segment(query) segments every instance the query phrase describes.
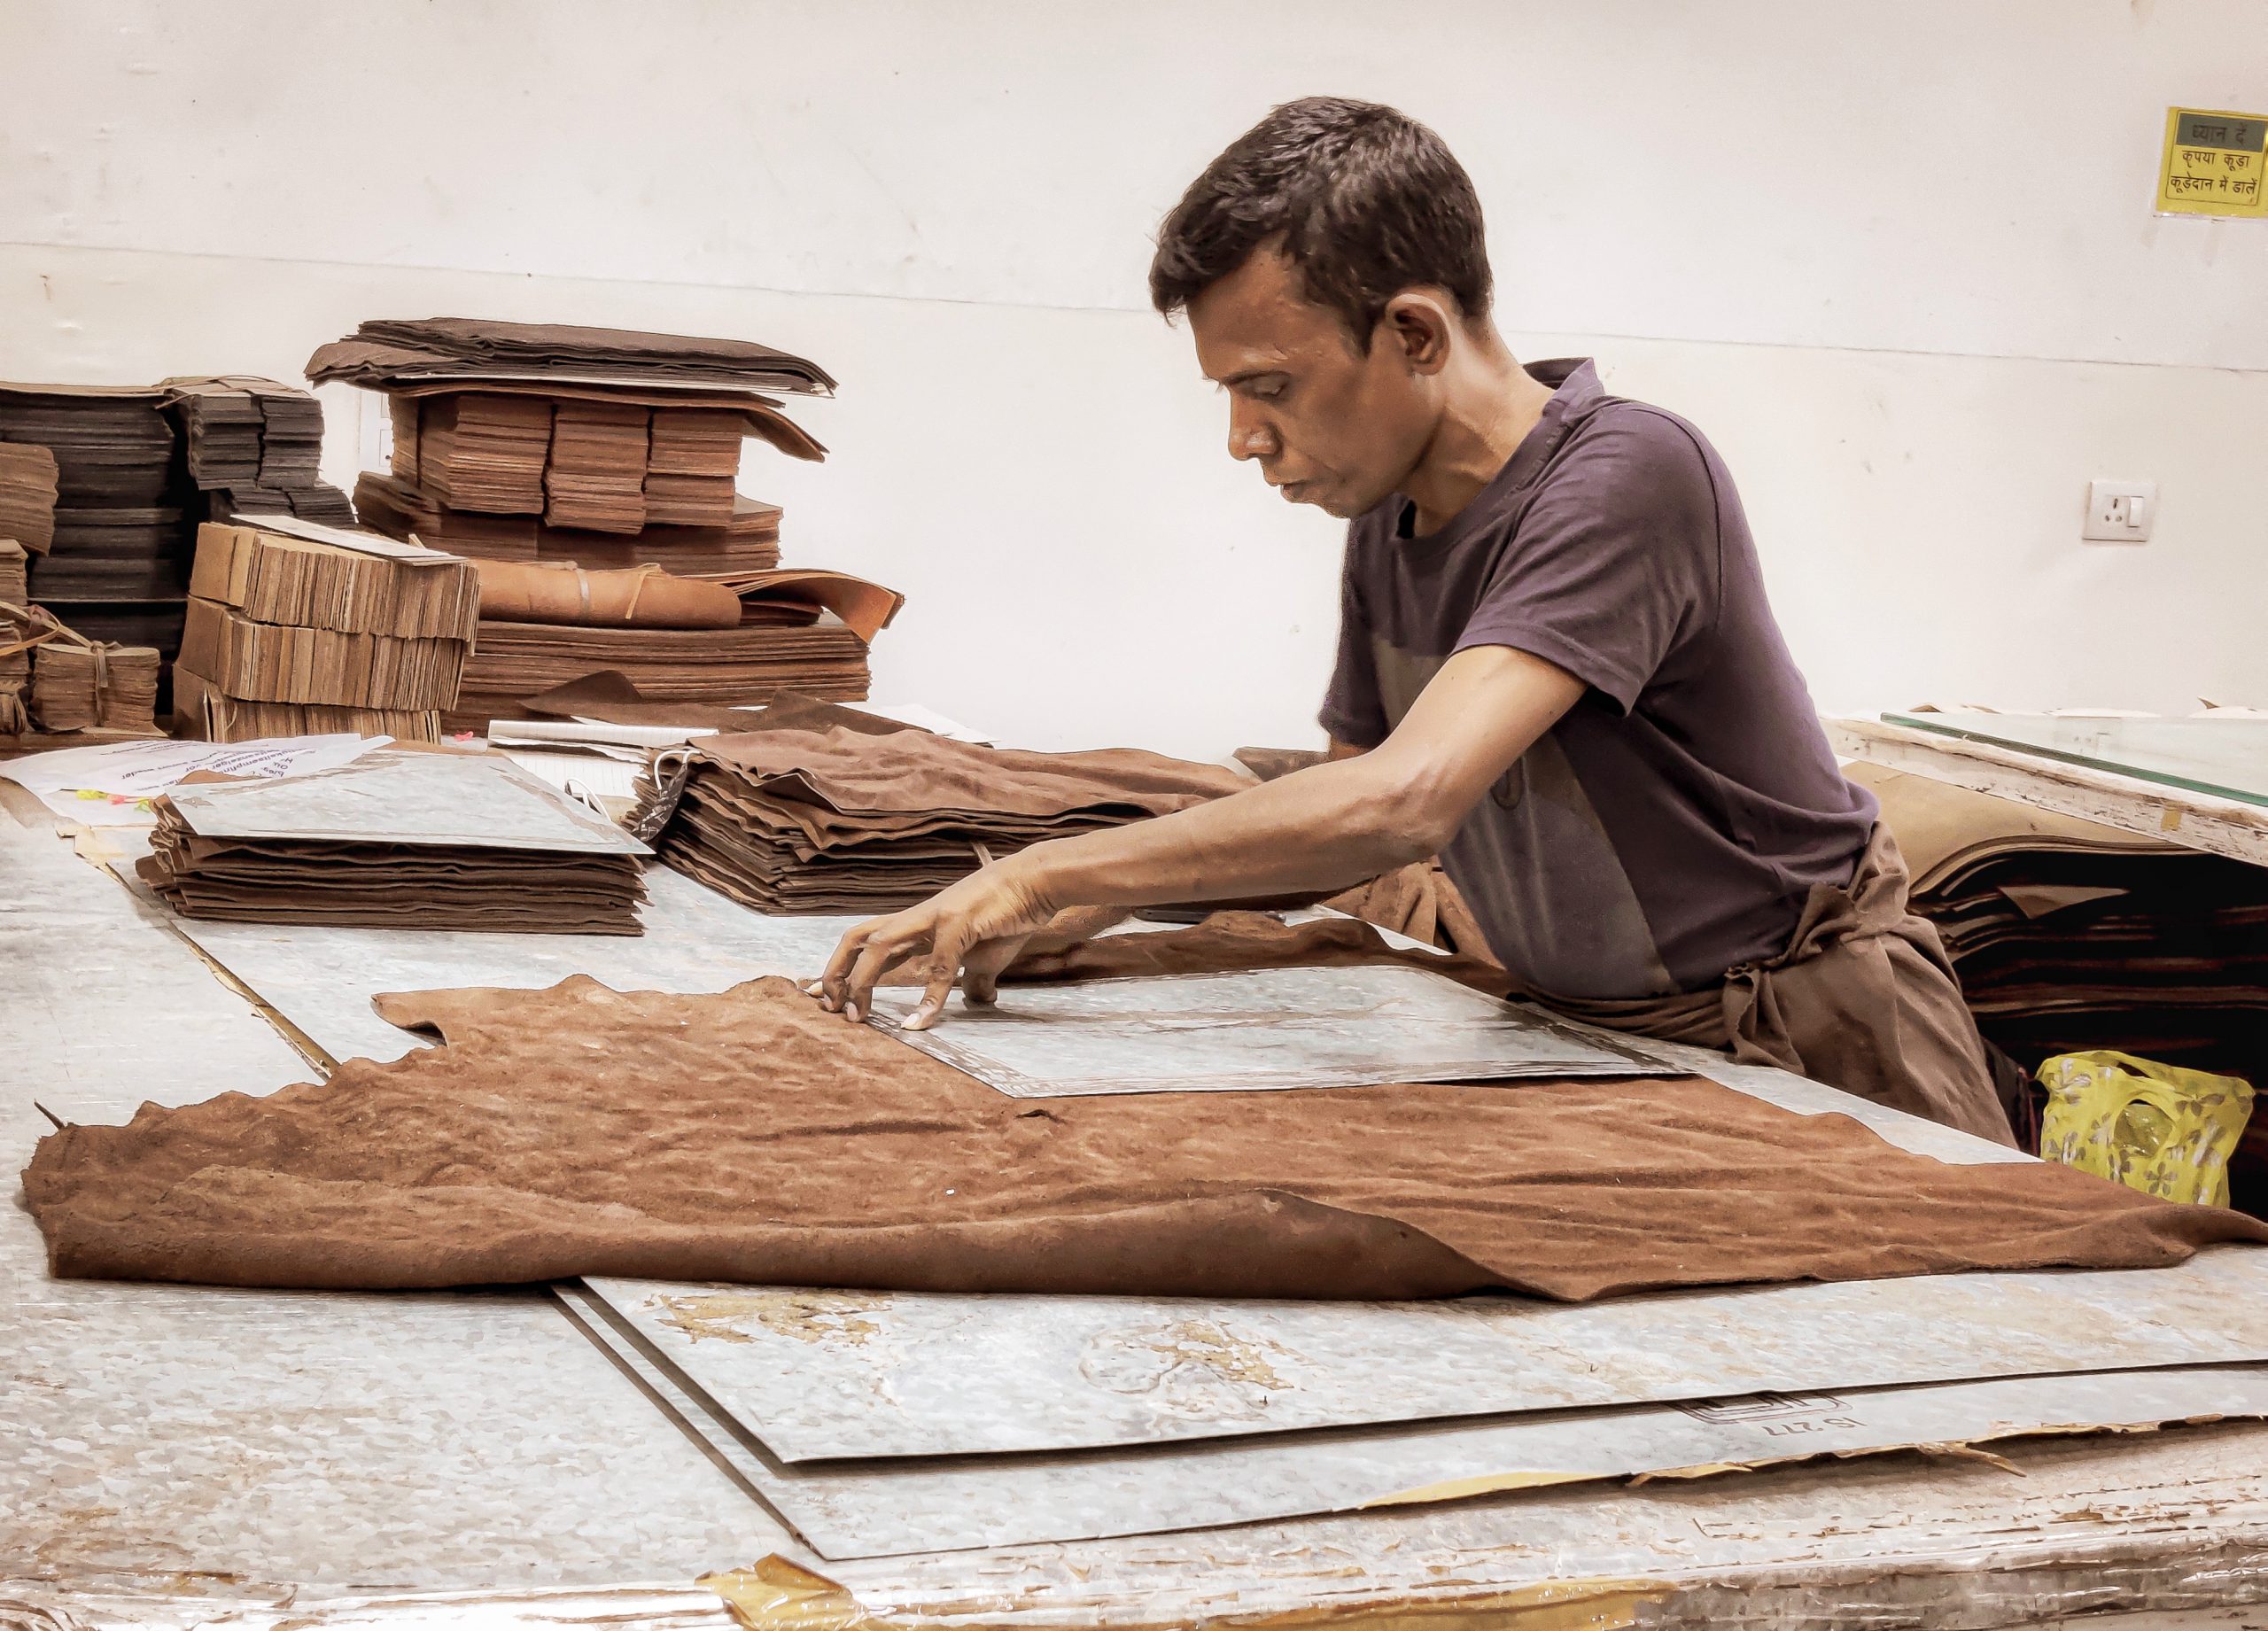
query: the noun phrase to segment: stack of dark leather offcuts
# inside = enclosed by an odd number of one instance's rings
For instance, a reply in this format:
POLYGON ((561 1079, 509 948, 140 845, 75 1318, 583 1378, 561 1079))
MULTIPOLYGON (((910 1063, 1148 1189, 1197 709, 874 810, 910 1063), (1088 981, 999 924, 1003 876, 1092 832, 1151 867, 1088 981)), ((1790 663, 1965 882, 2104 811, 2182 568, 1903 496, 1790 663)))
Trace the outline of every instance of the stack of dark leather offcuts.
POLYGON ((0 442, 0 540, 13 540, 27 554, 44 555, 51 548, 58 495, 58 465, 51 450, 43 446, 0 442))
POLYGON ((154 649, 161 655, 160 699, 185 630, 193 533, 199 521, 244 511, 351 524, 353 512, 345 494, 321 481, 317 470, 322 431, 321 407, 308 392, 255 377, 175 378, 148 388, 0 384, 0 537, 14 537, 32 552, 28 593, 67 626, 102 644, 154 649), (26 464, 28 454, 50 462, 43 470, 26 464))
MULTIPOLYGON (((2109 1049, 2268 1085, 2268 869, 1916 776, 1857 764, 1847 773, 1874 788, 1912 872, 1911 904, 1938 929, 1981 1033, 2027 1071, 2058 1053, 2109 1049)), ((2268 1211, 2268 1118, 2256 1115, 2231 1166, 2232 1199, 2246 1210, 2268 1211)))
POLYGON ((0 442, 43 449, 55 462, 55 491, 51 525, 43 548, 38 537, 19 538, 30 550, 28 592, 68 626, 102 642, 156 649, 167 658, 178 646, 185 606, 190 512, 195 498, 178 454, 176 431, 159 388, 0 384, 0 442))
POLYGON ((162 382, 167 408, 181 427, 188 476, 203 500, 197 519, 226 521, 235 515, 280 514, 334 525, 351 525, 355 518, 346 494, 321 479, 318 468, 324 425, 321 406, 309 392, 256 376, 176 377, 162 382))
POLYGON ((151 856, 136 863, 138 875, 183 916, 239 921, 509 932, 638 935, 644 845, 507 761, 493 756, 386 749, 336 770, 270 782, 219 781, 184 784, 157 802, 151 856))
POLYGON ((822 731, 783 729, 711 737, 659 757, 643 783, 631 827, 649 835, 666 864, 757 910, 777 913, 875 913, 913 905, 995 858, 1048 838, 1095 831, 1182 810, 1251 785, 1238 772, 1129 749, 1054 755, 980 747, 909 728, 877 734, 843 726, 822 731))

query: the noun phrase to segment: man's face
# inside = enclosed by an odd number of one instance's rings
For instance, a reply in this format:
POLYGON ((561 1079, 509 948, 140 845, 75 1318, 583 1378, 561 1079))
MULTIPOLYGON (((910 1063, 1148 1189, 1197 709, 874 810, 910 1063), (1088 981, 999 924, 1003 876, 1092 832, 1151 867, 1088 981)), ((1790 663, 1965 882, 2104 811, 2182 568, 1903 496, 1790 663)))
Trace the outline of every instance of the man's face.
POLYGON ((1404 349, 1383 326, 1366 353, 1356 349, 1338 314, 1305 299, 1295 268, 1275 250, 1263 246, 1231 274, 1205 289, 1187 309, 1201 369, 1227 391, 1231 405, 1230 452, 1234 458, 1257 461, 1267 480, 1289 501, 1313 504, 1340 518, 1356 516, 1394 493, 1418 463, 1434 431, 1438 412, 1433 375, 1413 370, 1404 349))

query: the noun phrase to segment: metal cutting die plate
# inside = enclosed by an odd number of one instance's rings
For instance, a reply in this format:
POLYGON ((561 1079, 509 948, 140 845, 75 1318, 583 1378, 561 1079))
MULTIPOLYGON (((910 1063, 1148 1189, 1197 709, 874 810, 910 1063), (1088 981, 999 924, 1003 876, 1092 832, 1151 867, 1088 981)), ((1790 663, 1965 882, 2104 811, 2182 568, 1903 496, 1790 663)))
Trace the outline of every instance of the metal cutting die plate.
MULTIPOLYGON (((1014 1096, 1028 1098, 1138 1091, 1240 1091, 1354 1086, 1403 1082, 1510 1080, 1524 1077, 1685 1075, 1683 1067, 1662 1065, 1636 1045, 1592 1040, 1537 1011, 1504 1003, 1423 969, 1392 967, 1291 968, 1009 987, 996 1006, 968 1005, 954 993, 944 1023, 927 1032, 896 1032, 905 1042, 1014 1096)), ((877 1019, 900 1021, 919 1003, 919 993, 880 992, 873 999, 877 1019)))
MULTIPOLYGON (((398 1059, 431 1043, 387 1023, 371 1009, 371 998, 380 992, 470 988, 542 989, 580 973, 621 991, 716 992, 759 975, 815 976, 843 932, 858 920, 842 917, 767 917, 754 913, 664 866, 649 866, 640 936, 539 935, 232 923, 168 916, 174 927, 334 1059, 398 1059)), ((114 869, 128 886, 165 913, 127 864, 114 869)))
POLYGON ((1919 1445, 1970 1444, 2031 1433, 2148 1427, 2186 1418, 2268 1417, 2268 1368, 2200 1369, 1961 1382, 1916 1387, 1783 1394, 1135 1448, 1113 1451, 789 1464, 765 1449, 761 1423, 737 1418, 617 1320, 586 1288, 559 1287, 568 1314, 669 1412, 826 1557, 841 1558, 1150 1534, 1457 1499, 1556 1484, 1646 1474, 1694 1476, 1819 1456, 1849 1456, 1919 1445))
POLYGON ((1569 1305, 1499 1296, 1401 1303, 1251 1301, 810 1291, 594 1278, 585 1282, 634 1330, 785 1460, 1074 1449, 1538 1410, 2111 1370, 2268 1362, 2268 1247, 2218 1247, 2177 1267, 2141 1270, 1988 1272, 1664 1293, 1569 1305))
POLYGON ((207 836, 381 843, 398 845, 470 844, 559 852, 645 855, 647 845, 505 759, 489 756, 381 751, 344 766, 279 779, 180 787, 168 796, 191 830, 207 836))

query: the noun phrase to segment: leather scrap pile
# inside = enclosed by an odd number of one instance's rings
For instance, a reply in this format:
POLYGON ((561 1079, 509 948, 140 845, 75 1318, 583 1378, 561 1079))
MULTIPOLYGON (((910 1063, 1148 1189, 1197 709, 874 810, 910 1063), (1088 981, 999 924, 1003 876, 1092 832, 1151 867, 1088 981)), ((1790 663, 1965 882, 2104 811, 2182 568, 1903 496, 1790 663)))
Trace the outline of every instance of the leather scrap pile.
MULTIPOLYGON (((2268 870, 1915 775, 1856 764, 1846 773, 1873 788, 1913 871, 1912 905, 1938 928, 1983 1035, 2029 1071, 2054 1055, 2107 1049, 2268 1084, 2268 870)), ((2268 1211, 2268 1119, 2256 1116, 2229 1168, 2233 1204, 2268 1211)))
POLYGON ((654 570, 722 583, 740 593, 747 611, 734 622, 597 617, 579 602, 567 617, 543 613, 558 597, 543 594, 493 601, 484 616, 451 729, 480 729, 489 718, 523 718, 525 697, 605 670, 625 673, 654 696, 758 704, 783 687, 843 701, 867 695, 867 646, 889 616, 843 616, 834 595, 780 594, 775 584, 744 585, 778 566, 780 509, 737 493, 742 447, 751 435, 794 458, 819 461, 826 451, 783 412, 782 395, 829 393, 835 382, 813 363, 757 344, 579 327, 437 319, 364 322, 353 336, 319 349, 307 365, 311 379, 348 381, 387 394, 393 431, 391 470, 361 478, 355 500, 363 521, 391 534, 477 558, 603 573, 654 570))
POLYGON ((379 535, 268 516, 251 524, 207 524, 200 529, 184 641, 175 674, 175 716, 185 733, 222 742, 345 731, 437 742, 443 711, 454 707, 478 617, 478 590, 473 567, 462 559, 379 535))
POLYGON ((639 935, 642 844, 498 756, 387 749, 337 769, 277 780, 191 781, 157 800, 151 854, 136 863, 139 875, 177 912, 190 917, 256 922, 517 932, 639 935))
POLYGON ((838 726, 826 730, 768 730, 710 737, 656 760, 629 825, 653 836, 657 854, 672 867, 759 911, 781 913, 878 913, 914 904, 994 858, 1048 838, 1106 828, 1191 807, 1251 785, 1239 772, 1133 749, 1054 754, 985 748, 908 728, 877 735, 838 726))

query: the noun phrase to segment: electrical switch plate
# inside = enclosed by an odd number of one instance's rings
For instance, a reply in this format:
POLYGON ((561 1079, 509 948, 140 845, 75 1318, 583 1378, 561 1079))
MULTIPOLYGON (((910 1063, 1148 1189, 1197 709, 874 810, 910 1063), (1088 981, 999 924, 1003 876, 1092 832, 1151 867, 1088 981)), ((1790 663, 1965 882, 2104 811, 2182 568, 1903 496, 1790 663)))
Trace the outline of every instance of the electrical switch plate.
POLYGON ((2157 484, 2148 481, 2125 481, 2098 478, 2090 483, 2085 520, 2081 535, 2085 540, 2123 543, 2141 543, 2150 539, 2157 504, 2157 484))

